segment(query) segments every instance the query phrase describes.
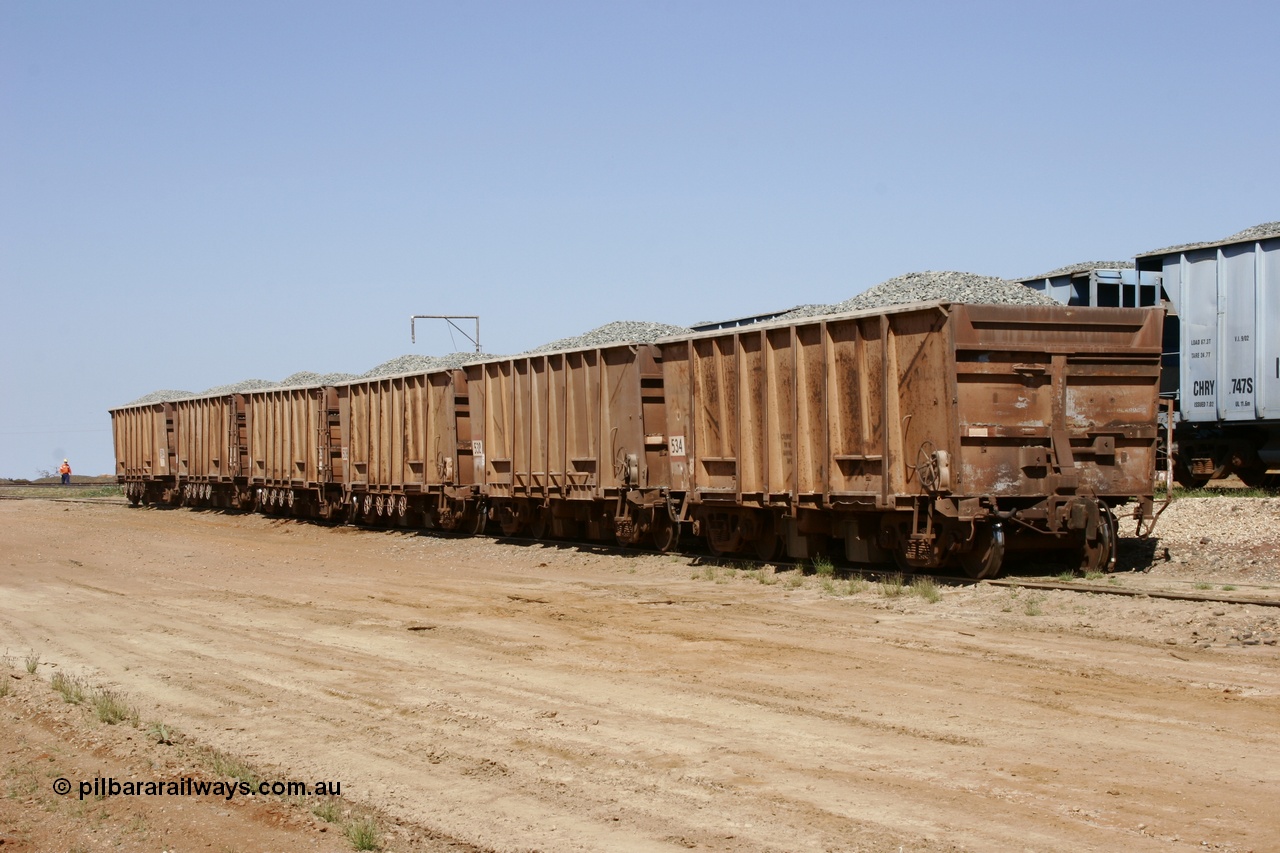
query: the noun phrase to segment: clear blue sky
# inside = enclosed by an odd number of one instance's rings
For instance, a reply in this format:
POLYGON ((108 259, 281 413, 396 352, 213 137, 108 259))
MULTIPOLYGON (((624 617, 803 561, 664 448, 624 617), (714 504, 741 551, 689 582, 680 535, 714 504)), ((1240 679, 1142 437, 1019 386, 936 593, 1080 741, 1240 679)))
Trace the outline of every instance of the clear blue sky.
POLYGON ((78 474, 113 471, 108 409, 158 388, 199 389, 252 377, 278 379, 299 370, 360 372, 401 353, 441 354, 454 348, 442 327, 429 327, 410 345, 410 313, 481 313, 486 350, 512 353, 620 318, 686 323, 843 298, 910 270, 956 269, 1012 278, 1083 260, 1115 260, 1173 243, 1213 239, 1280 216, 1277 180, 1280 3, 825 2, 56 2, 0 2, 0 476, 30 477, 69 456, 78 474))

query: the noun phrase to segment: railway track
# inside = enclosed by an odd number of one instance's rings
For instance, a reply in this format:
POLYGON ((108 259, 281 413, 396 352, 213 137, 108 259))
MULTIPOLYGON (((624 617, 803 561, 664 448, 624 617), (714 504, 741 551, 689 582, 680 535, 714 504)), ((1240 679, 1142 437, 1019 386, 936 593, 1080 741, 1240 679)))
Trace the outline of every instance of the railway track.
POLYGON ((29 489, 46 490, 53 490, 66 489, 75 490, 117 487, 117 483, 113 482, 75 482, 67 484, 57 483, 16 483, 0 484, 0 491, 9 490, 25 490, 29 489))
MULTIPOLYGON (((1007 577, 977 581, 963 577, 917 573, 909 577, 926 578, 944 586, 964 586, 980 584, 1038 590, 1212 603, 1280 607, 1280 596, 1229 595, 1206 592, 1186 592, 1126 586, 1111 583, 1100 585, 1083 582, 1007 577)), ((655 555, 653 550, 631 548, 583 540, 541 540, 526 538, 497 536, 496 541, 519 546, 538 545, 576 549, 619 556, 655 555)), ((808 565, 805 561, 787 560, 761 561, 743 558, 725 559, 687 549, 669 553, 691 559, 691 565, 710 565, 757 568, 771 566, 803 571, 808 565)), ((31 499, 100 504, 110 498, 87 498, 5 494, 0 486, 0 500, 24 500, 31 499)), ((892 571, 844 569, 842 575, 877 581, 897 572, 892 571)), ((101 487, 101 484, 72 484, 70 488, 101 487)), ((42 487, 65 488, 59 484, 37 484, 42 487)), ((388 528, 368 527, 369 530, 383 531, 388 528)), ((408 532, 420 533, 424 531, 404 529, 408 532)), ((1122 575, 1110 575, 1113 580, 1122 575)))
MULTIPOLYGON (((1183 592, 1172 590, 1158 590, 1112 584, 1096 585, 1092 583, 1010 577, 976 581, 966 577, 913 573, 906 578, 926 578, 940 585, 957 587, 981 584, 1042 590, 1058 590, 1070 592, 1223 604, 1280 607, 1280 597, 1216 594, 1208 592, 1183 592)), ((688 550, 669 552, 692 560, 691 565, 715 565, 735 567, 763 568, 767 566, 804 570, 808 565, 805 561, 787 560, 760 561, 742 558, 726 559, 688 550)), ((513 537, 498 537, 499 541, 524 544, 539 543, 570 547, 623 556, 652 555, 655 551, 606 545, 596 542, 560 540, 536 540, 513 537)), ((899 572, 895 570, 863 570, 844 568, 842 575, 877 581, 899 572)), ((1108 575, 1113 580, 1123 575, 1108 575)))
POLYGON ((1086 593, 1199 602, 1280 607, 1280 597, 1245 596, 1149 589, 1114 585, 1099 585, 1062 581, 1027 580, 1016 578, 1000 578, 978 582, 992 585, 1043 590, 1057 590, 1086 593))
MULTIPOLYGON (((117 489, 114 483, 89 482, 72 484, 50 483, 4 484, 0 485, 0 500, 47 500, 94 503, 100 503, 117 495, 111 495, 95 498, 85 497, 83 493, 92 490, 117 489)), ((123 496, 120 492, 119 499, 123 502, 123 496)))

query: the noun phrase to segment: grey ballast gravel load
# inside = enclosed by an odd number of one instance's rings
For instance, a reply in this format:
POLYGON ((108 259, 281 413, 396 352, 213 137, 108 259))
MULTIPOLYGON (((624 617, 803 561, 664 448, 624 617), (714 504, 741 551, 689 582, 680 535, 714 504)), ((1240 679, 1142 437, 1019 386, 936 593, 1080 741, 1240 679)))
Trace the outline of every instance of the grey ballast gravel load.
POLYGON ((1030 281, 1099 270, 1128 269, 1135 269, 1135 263, 1131 261, 1089 261, 1069 265, 1036 275, 1023 278, 1018 281, 1030 281))
POLYGON ((1228 244, 1280 237, 1280 221, 1273 221, 1252 226, 1224 239, 1180 244, 1140 253, 1137 257, 1142 257, 1182 253, 1202 248, 1214 247, 1228 244))
POLYGON ((339 372, 335 373, 320 374, 308 371, 301 371, 285 378, 278 383, 281 387, 295 387, 320 386, 338 384, 352 380, 356 378, 354 374, 344 373, 339 372))
POLYGON ((1227 238, 1228 241, 1241 241, 1260 240, 1280 236, 1280 220, 1259 224, 1243 230, 1227 238))
POLYGON ((468 352, 455 352, 440 356, 430 356, 415 354, 406 354, 389 360, 354 378, 359 379, 366 379, 410 373, 422 373, 441 370, 456 369, 474 363, 496 359, 501 357, 484 353, 468 352))
POLYGON ((863 310, 917 302, 940 301, 963 303, 988 304, 1055 305, 1056 301, 1018 283, 1000 278, 955 271, 925 271, 908 273, 888 280, 836 306, 838 312, 863 310))
POLYGON ((885 281, 843 302, 830 305, 808 305, 795 308, 777 319, 789 320, 921 302, 943 301, 960 303, 991 304, 1050 305, 1058 304, 1052 299, 1013 281, 971 273, 954 271, 924 271, 908 273, 885 281))
POLYGON ((203 397, 263 390, 280 387, 282 383, 270 380, 258 379, 246 379, 235 383, 225 384, 212 387, 195 396, 203 397))
MULTIPOLYGON (((834 305, 812 305, 794 309, 778 319, 791 319, 910 302, 944 300, 965 302, 1021 302, 1025 304, 1057 304, 1016 283, 965 273, 913 273, 890 280, 848 301, 834 305)), ((346 374, 321 374, 299 372, 279 382, 252 379, 208 389, 198 394, 184 391, 156 390, 126 405, 137 405, 195 397, 275 388, 330 384, 404 374, 459 368, 469 364, 506 358, 486 353, 456 352, 441 356, 407 354, 389 360, 356 377, 346 374)), ((614 321, 580 335, 557 340, 522 353, 528 355, 594 347, 626 342, 645 343, 693 332, 688 327, 647 321, 614 321)))
MULTIPOLYGON (((561 339, 528 350, 515 357, 628 342, 642 343, 691 332, 687 327, 644 321, 615 321, 580 335, 561 339)), ((460 352, 437 357, 412 354, 401 356, 384 363, 358 377, 364 379, 404 373, 454 369, 471 364, 505 359, 509 356, 469 352, 460 352)))
POLYGON ((149 393, 130 402, 124 405, 131 406, 144 405, 190 398, 197 396, 195 393, 183 390, 165 389, 161 389, 149 393))
POLYGON ((616 321, 604 325, 578 336, 564 338, 529 350, 526 354, 530 354, 586 348, 624 342, 647 343, 667 337, 691 333, 688 327, 645 321, 616 321))

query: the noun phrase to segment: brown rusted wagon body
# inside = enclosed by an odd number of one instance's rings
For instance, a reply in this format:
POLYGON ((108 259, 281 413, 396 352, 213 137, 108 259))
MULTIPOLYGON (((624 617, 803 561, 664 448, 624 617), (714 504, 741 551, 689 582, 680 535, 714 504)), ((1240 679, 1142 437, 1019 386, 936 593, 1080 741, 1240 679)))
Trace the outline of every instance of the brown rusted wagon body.
POLYGON ((841 541, 848 560, 878 562, 894 558, 907 569, 956 563, 973 576, 996 574, 1006 549, 1017 547, 1080 547, 1085 567, 1104 567, 1114 560, 1115 529, 1110 507, 1136 497, 1138 512, 1149 510, 1154 479, 1162 312, 1155 310, 936 304, 732 331, 662 342, 671 492, 683 497, 681 512, 716 552, 750 552, 768 558, 782 543, 792 557, 808 557, 841 541))
POLYGON ((123 407, 111 410, 117 481, 124 487, 125 493, 132 504, 170 501, 175 491, 175 459, 174 412, 172 403, 155 403, 123 407))
POLYGON ((1077 550, 1083 569, 1112 567, 1116 540, 1114 509, 1129 502, 1139 519, 1149 514, 1154 480, 1162 312, 1148 309, 1005 306, 937 303, 720 331, 644 344, 619 344, 487 361, 461 369, 361 380, 334 386, 271 389, 113 410, 118 474, 131 500, 207 503, 296 516, 477 532, 491 519, 502 532, 672 547, 683 528, 704 537, 713 552, 806 558, 826 552, 857 562, 895 562, 909 570, 957 565, 973 577, 997 574, 1006 553, 1022 548, 1077 550))
POLYGON ((238 506, 236 483, 245 467, 247 460, 245 403, 242 395, 227 394, 178 400, 172 403, 176 456, 175 471, 179 498, 184 505, 199 506, 238 506))
POLYGON ((353 517, 368 521, 474 531, 483 522, 475 470, 466 383, 463 372, 454 370, 370 379, 337 386, 336 397, 338 406, 343 476, 353 517))
POLYGON ((340 427, 336 388, 327 387, 291 387, 245 392, 246 440, 245 500, 268 512, 336 519, 342 510, 343 502, 340 427))
POLYGON ((674 540, 674 529, 661 502, 666 483, 663 379, 657 346, 624 344, 492 361, 467 367, 476 432, 476 467, 483 472, 483 492, 492 516, 507 536, 526 531, 539 538, 550 535, 636 543, 651 535, 668 548, 674 540))

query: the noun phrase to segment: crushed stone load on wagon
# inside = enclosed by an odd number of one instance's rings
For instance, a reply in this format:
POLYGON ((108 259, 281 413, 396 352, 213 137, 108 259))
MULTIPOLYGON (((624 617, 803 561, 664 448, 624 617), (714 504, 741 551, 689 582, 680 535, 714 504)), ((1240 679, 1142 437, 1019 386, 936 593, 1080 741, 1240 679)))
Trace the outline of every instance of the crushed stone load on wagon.
POLYGON ((423 373, 441 370, 455 369, 477 362, 491 360, 500 356, 473 352, 455 352, 440 356, 431 356, 416 354, 406 354, 389 360, 353 378, 366 379, 402 374, 419 372, 423 373))
POLYGON ((929 301, 943 301, 971 304, 1019 304, 1024 305, 1055 304, 1053 300, 1029 290, 1018 283, 1000 278, 955 271, 925 271, 908 273, 888 280, 835 306, 838 312, 872 309, 895 305, 929 301))
POLYGON ((801 305, 778 318, 790 320, 922 302, 939 301, 972 304, 1019 304, 1024 305, 1055 304, 1053 300, 1027 288, 1016 282, 994 277, 956 271, 923 271, 904 274, 881 283, 845 301, 829 305, 801 305))
POLYGON ((616 321, 604 325, 578 336, 560 339, 529 350, 526 354, 531 354, 585 348, 623 342, 650 343, 666 337, 684 334, 688 334, 691 330, 687 327, 647 321, 616 321))
POLYGON ((187 399, 198 395, 193 392, 183 390, 167 389, 160 389, 144 395, 124 405, 130 406, 145 405, 154 403, 167 402, 183 399, 187 399))
POLYGON ((1064 266, 1045 272, 1019 279, 1019 283, 1034 280, 1054 278, 1067 275, 1074 275, 1078 273, 1091 272, 1095 270, 1126 270, 1135 269, 1136 265, 1133 261, 1085 261, 1064 266))
POLYGON ((1242 230, 1228 237, 1218 240, 1193 242, 1173 245, 1162 248, 1140 253, 1139 257, 1172 254, 1184 252, 1231 243, 1235 243, 1264 240, 1280 237, 1280 221, 1273 221, 1258 224, 1242 230))
POLYGON ((1247 228, 1227 238, 1227 241, 1237 241, 1260 240, 1280 236, 1280 221, 1272 221, 1247 228))

